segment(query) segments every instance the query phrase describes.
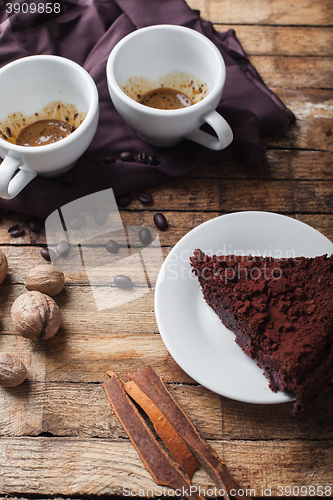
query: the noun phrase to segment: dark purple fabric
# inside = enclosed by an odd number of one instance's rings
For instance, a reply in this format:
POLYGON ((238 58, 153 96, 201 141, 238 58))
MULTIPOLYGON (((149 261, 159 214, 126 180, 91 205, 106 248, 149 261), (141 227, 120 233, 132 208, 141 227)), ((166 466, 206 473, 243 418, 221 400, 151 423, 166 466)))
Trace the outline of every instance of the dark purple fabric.
POLYGON ((261 138, 281 134, 295 118, 293 114, 265 85, 253 66, 249 62, 233 31, 217 33, 210 22, 201 20, 197 11, 191 10, 183 0, 60 0, 67 12, 48 22, 43 22, 46 16, 19 14, 8 20, 4 8, 5 2, 0 2, 0 67, 20 57, 37 54, 52 54, 66 57, 79 63, 90 73, 98 88, 100 103, 100 120, 96 135, 91 145, 72 170, 74 181, 72 185, 64 185, 61 179, 48 180, 37 177, 13 200, 0 200, 0 207, 45 218, 57 208, 77 198, 111 187, 117 195, 161 185, 174 179, 184 177, 208 162, 237 161, 254 166, 265 159, 265 149, 261 143, 261 138), (202 33, 212 40, 222 53, 227 67, 225 88, 218 110, 228 121, 234 133, 234 142, 221 152, 212 151, 188 140, 173 148, 159 148, 148 145, 123 120, 114 109, 108 93, 105 68, 108 57, 112 49, 119 40, 135 29, 150 25, 167 23, 187 26, 202 33), (132 151, 135 155, 141 152, 156 156, 159 162, 156 166, 132 162, 123 162, 118 158, 122 151, 132 151), (104 164, 103 159, 109 156, 116 157, 116 163, 104 164))

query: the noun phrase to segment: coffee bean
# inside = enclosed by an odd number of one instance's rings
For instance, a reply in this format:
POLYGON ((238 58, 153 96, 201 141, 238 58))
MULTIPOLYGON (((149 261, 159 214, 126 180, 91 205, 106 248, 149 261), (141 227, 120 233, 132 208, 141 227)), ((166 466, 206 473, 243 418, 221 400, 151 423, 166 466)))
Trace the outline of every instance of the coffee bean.
POLYGON ((138 196, 139 200, 144 204, 149 204, 153 202, 153 198, 151 194, 147 193, 140 193, 138 196))
POLYGON ((85 217, 82 215, 80 214, 71 219, 69 223, 70 228, 74 230, 78 230, 82 228, 85 225, 86 221, 85 217))
POLYGON ((99 225, 104 225, 106 222, 108 218, 108 211, 105 209, 100 209, 95 213, 94 217, 95 223, 99 225))
POLYGON ((40 232, 41 226, 40 219, 36 217, 32 217, 29 221, 29 226, 31 230, 32 231, 37 234, 40 232))
POLYGON ((133 283, 131 279, 127 276, 123 275, 117 275, 114 279, 114 284, 118 287, 124 289, 130 289, 133 287, 133 283))
POLYGON ((120 159, 123 161, 130 162, 134 160, 133 154, 130 152, 122 152, 120 155, 120 159))
POLYGON ((117 254, 119 250, 119 245, 116 241, 112 240, 109 240, 105 247, 107 251, 113 254, 117 254))
POLYGON ((73 184, 74 180, 74 177, 72 173, 67 173, 61 177, 61 181, 63 185, 69 185, 73 184))
POLYGON ((132 199, 132 198, 131 194, 123 194, 116 198, 117 205, 122 208, 127 206, 131 203, 132 199))
POLYGON ((139 232, 139 238, 142 244, 146 246, 147 246, 151 243, 152 239, 152 236, 150 230, 147 228, 141 228, 139 232))
POLYGON ((143 152, 137 155, 137 161, 140 163, 146 164, 147 162, 147 154, 143 152))
POLYGON ((154 221, 157 228, 163 231, 164 231, 168 228, 168 224, 167 220, 163 214, 161 213, 156 213, 154 216, 154 221))
POLYGON ((46 247, 43 247, 40 252, 42 257, 47 261, 50 262, 55 260, 56 256, 56 255, 53 251, 53 250, 46 247))
POLYGON ((24 229, 18 224, 12 226, 8 229, 8 233, 9 233, 11 237, 16 237, 14 238, 24 235, 24 229))
POLYGON ((113 163, 117 160, 113 157, 107 157, 103 159, 103 164, 106 164, 104 165, 113 163))
POLYGON ((152 165, 157 165, 157 163, 158 163, 155 155, 149 155, 147 158, 147 164, 152 165))
POLYGON ((63 255, 61 256, 65 257, 68 255, 70 248, 70 247, 67 241, 63 240, 56 246, 56 251, 58 255, 63 255))

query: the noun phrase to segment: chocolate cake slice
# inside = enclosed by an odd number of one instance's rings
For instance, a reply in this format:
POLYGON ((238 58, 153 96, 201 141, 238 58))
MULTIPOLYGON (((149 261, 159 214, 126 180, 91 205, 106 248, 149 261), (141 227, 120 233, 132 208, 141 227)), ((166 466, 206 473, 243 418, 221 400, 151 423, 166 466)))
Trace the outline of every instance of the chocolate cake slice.
POLYGON ((294 391, 296 398, 292 413, 295 414, 306 407, 333 379, 333 256, 329 257, 325 255, 313 258, 300 257, 285 259, 276 259, 269 257, 262 257, 227 255, 221 256, 207 256, 198 248, 191 259, 191 266, 199 281, 205 301, 216 313, 224 325, 235 333, 237 343, 264 371, 272 391, 294 391))

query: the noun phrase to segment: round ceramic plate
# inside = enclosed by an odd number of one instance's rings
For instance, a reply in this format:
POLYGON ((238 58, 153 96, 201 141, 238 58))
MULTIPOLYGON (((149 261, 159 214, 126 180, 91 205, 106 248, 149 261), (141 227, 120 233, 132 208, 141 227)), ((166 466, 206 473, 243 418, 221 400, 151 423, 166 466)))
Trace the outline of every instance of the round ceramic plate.
POLYGON ((265 404, 286 402, 294 399, 293 395, 280 392, 274 393, 268 388, 268 381, 263 372, 239 347, 234 340, 234 334, 223 325, 217 316, 204 301, 198 281, 191 272, 189 257, 193 255, 194 249, 198 248, 210 255, 231 254, 269 256, 279 258, 303 256, 310 257, 333 253, 333 243, 313 228, 292 218, 273 213, 252 211, 233 213, 215 218, 193 229, 178 242, 168 255, 161 268, 156 285, 155 298, 155 314, 160 333, 168 351, 180 367, 191 377, 206 388, 226 397, 245 402, 265 404))

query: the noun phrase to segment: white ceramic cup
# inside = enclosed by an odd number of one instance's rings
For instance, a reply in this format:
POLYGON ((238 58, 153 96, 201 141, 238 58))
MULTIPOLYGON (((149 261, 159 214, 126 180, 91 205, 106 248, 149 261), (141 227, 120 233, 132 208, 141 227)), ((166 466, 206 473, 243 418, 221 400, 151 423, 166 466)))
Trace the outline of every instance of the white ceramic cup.
POLYGON ((12 62, 0 69, 0 122, 13 113, 19 112, 26 116, 30 116, 38 112, 52 102, 60 101, 77 106, 77 111, 86 113, 86 117, 78 128, 68 136, 55 143, 33 147, 29 147, 13 144, 0 137, 0 156, 4 159, 0 166, 0 197, 10 199, 14 197, 37 175, 45 177, 53 177, 61 175, 70 169, 91 143, 97 128, 99 113, 97 88, 92 78, 80 65, 66 58, 50 55, 37 55, 22 58, 12 62))
POLYGON ((228 146, 232 141, 233 136, 230 126, 215 110, 221 98, 226 74, 224 61, 217 47, 205 36, 190 28, 172 25, 158 25, 144 28, 135 31, 123 38, 114 48, 109 56, 106 69, 109 92, 115 108, 128 124, 132 126, 145 141, 154 145, 163 147, 172 146, 186 138, 212 149, 219 150, 228 146), (173 71, 185 72, 192 74, 207 84, 209 91, 208 95, 202 100, 186 108, 171 110, 150 108, 136 101, 124 93, 122 89, 129 78, 141 76, 153 81, 173 71), (217 137, 204 132, 198 129, 206 122, 213 128, 217 137))

